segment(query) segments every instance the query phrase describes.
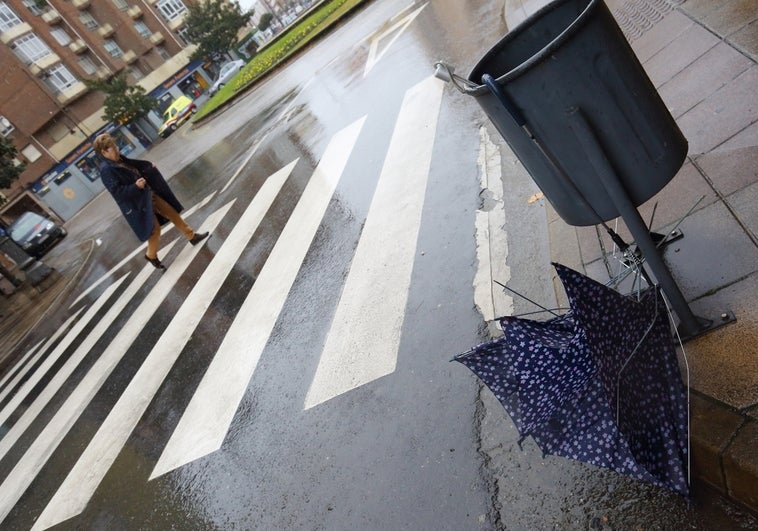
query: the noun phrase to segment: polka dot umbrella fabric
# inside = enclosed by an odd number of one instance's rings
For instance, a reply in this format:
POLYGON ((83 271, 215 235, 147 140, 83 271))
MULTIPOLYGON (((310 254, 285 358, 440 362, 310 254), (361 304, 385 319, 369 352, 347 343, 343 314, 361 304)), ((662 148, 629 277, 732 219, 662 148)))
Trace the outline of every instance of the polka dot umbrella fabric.
POLYGON ((685 496, 689 495, 687 476, 687 442, 688 414, 686 390, 681 378, 665 304, 658 289, 649 289, 639 300, 626 296, 560 264, 554 264, 568 296, 570 308, 568 314, 545 321, 508 317, 500 319, 505 336, 480 345, 455 358, 474 372, 498 399, 514 422, 523 440, 531 436, 545 454, 559 455, 605 468, 666 488, 685 496))

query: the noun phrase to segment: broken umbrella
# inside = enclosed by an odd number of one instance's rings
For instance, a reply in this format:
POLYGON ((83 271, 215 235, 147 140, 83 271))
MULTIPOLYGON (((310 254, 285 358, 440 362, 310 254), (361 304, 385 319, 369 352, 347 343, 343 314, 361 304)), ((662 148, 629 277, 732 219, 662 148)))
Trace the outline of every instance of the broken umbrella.
POLYGON ((675 352, 665 304, 658 289, 650 289, 638 300, 621 294, 560 264, 554 264, 568 296, 571 310, 564 315, 543 322, 515 317, 502 317, 503 337, 482 344, 454 358, 474 372, 499 400, 515 423, 522 440, 531 436, 544 453, 562 456, 613 470, 636 479, 646 481, 684 495, 689 493, 687 476, 688 406, 675 352))

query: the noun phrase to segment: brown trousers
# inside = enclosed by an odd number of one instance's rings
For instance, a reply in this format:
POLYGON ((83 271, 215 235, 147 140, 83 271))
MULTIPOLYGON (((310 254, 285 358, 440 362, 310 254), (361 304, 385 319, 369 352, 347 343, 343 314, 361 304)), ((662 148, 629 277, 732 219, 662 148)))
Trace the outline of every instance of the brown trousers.
MULTIPOLYGON (((195 233, 187 224, 176 210, 164 200, 153 192, 151 192, 154 213, 158 214, 172 222, 177 229, 189 240, 193 238, 195 233)), ((156 215, 154 227, 147 242, 147 247, 146 256, 150 258, 157 258, 157 254, 160 241, 161 227, 156 215)))

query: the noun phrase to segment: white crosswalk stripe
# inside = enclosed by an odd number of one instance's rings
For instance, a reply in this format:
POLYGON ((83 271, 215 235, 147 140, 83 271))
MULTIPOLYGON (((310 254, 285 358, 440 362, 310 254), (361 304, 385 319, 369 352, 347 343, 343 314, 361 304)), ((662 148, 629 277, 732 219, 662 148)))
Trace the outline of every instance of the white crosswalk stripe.
MULTIPOLYGON (((0 413, 0 423, 5 423, 13 412, 39 382, 51 367, 57 362, 60 357, 79 335, 87 324, 96 316, 98 311, 105 301, 101 297, 87 312, 82 319, 77 322, 40 366, 35 370, 0 413)), ((5 453, 0 451, 0 458, 5 453)), ((75 318, 78 312, 72 317, 75 318)))
POLYGON ((309 182, 290 218, 227 334, 204 378, 151 476, 155 477, 218 449, 222 442, 275 323, 336 187, 353 146, 363 125, 365 118, 355 122, 335 135, 309 182))
POLYGON ((79 514, 84 508, 118 454, 186 344, 195 328, 268 210, 294 166, 293 162, 269 178, 215 256, 203 275, 197 282, 172 319, 88 446, 36 523, 34 529, 44 529, 79 514))
MULTIPOLYGON (((408 90, 403 100, 369 211, 350 266, 305 404, 305 410, 388 374, 395 369, 436 132, 443 84, 430 77, 408 90), (357 360, 355 352, 371 353, 357 360)), ((49 355, 54 338, 26 356, 24 365, 31 368, 47 357, 36 373, 28 376, 28 389, 15 390, 13 383, 25 370, 19 369, 0 396, 13 395, 0 414, 6 420, 55 362, 55 356, 69 349, 88 324, 94 326, 26 409, 0 440, 0 458, 11 449, 22 452, 0 485, 0 523, 5 519, 34 480, 173 289, 202 247, 185 246, 148 292, 143 288, 154 270, 147 264, 129 284, 125 275, 115 279, 121 269, 142 251, 138 248, 79 295, 75 305, 100 284, 111 283, 96 300, 76 312, 57 333, 55 339, 71 328, 49 355), (94 347, 106 335, 120 316, 123 324, 28 447, 17 448, 21 437, 94 347), (120 314, 138 295, 143 298, 127 319, 120 314)), ((366 122, 365 115, 332 136, 274 245, 165 447, 149 478, 155 478, 221 449, 238 409, 345 170, 366 122)), ((197 325, 246 248, 298 162, 294 161, 266 179, 180 306, 76 462, 32 527, 43 530, 82 513, 189 342, 197 325)), ((199 230, 214 230, 230 213, 233 201, 210 214, 199 230)), ((161 250, 168 254, 176 240, 161 250)))
POLYGON ((441 81, 429 78, 408 90, 402 105, 380 178, 331 329, 315 376, 305 400, 306 409, 393 372, 395 368, 405 307, 410 283, 419 226, 443 86, 441 81))
MULTIPOLYGON (((4 456, 56 393, 101 336, 107 329, 133 295, 135 293, 127 293, 126 296, 122 296, 108 311, 106 315, 79 345, 76 350, 59 369, 43 390, 26 409, 23 414, 0 441, 0 457, 4 456)), ((93 319, 104 305, 117 290, 128 275, 124 275, 113 284, 108 287, 82 318, 81 322, 88 322, 93 319)), ((57 357, 54 352, 40 368, 46 373, 52 363, 57 357)), ((37 371, 38 378, 30 379, 35 385, 43 375, 41 371, 37 371)))
POLYGON ((29 348, 26 352, 11 370, 6 373, 0 381, 0 401, 2 401, 8 393, 16 385, 23 374, 23 370, 29 362, 32 367, 44 352, 44 349, 40 349, 44 341, 44 340, 29 348))

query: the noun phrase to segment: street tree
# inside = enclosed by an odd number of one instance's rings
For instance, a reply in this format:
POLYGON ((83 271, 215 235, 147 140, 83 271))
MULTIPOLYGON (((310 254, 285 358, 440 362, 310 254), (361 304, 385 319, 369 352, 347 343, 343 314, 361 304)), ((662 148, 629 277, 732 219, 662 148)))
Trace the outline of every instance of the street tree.
POLYGON ((189 5, 185 20, 187 28, 186 33, 187 38, 198 47, 192 54, 193 59, 209 57, 219 54, 226 54, 237 42, 238 31, 247 24, 253 14, 253 10, 243 12, 238 3, 225 0, 206 0, 199 2, 195 2, 189 5))
POLYGON ((258 30, 264 31, 270 27, 273 18, 273 14, 267 12, 262 15, 258 24, 258 30))
POLYGON ((0 136, 0 189, 5 189, 10 188, 11 184, 18 178, 25 168, 25 163, 18 164, 17 151, 10 138, 0 136))
POLYGON ((147 95, 144 89, 139 85, 131 86, 127 83, 126 74, 122 72, 108 80, 100 80, 94 79, 84 81, 89 88, 107 93, 104 103, 104 112, 103 119, 122 125, 127 125, 145 116, 148 112, 156 107, 157 103, 155 99, 147 95))

